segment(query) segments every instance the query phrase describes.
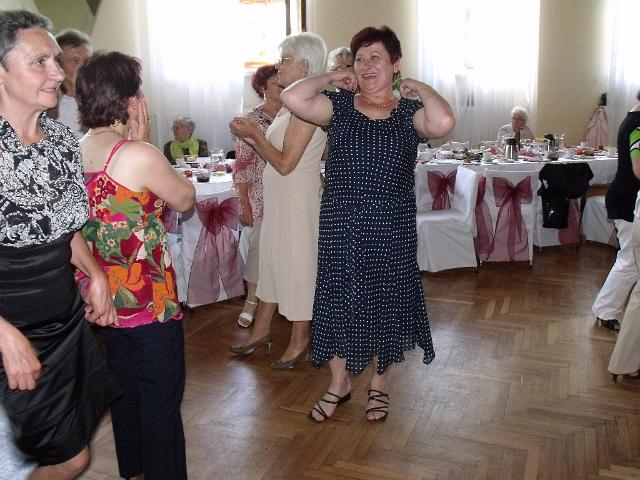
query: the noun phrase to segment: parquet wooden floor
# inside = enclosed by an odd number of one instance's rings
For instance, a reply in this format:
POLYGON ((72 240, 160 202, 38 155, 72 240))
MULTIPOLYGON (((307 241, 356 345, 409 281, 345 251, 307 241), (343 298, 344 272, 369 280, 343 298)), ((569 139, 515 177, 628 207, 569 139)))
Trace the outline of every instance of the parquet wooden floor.
MULTIPOLYGON (((334 418, 322 425, 311 424, 305 414, 327 386, 328 370, 305 365, 290 372, 274 372, 269 367, 270 358, 278 358, 286 346, 289 324, 279 316, 274 319, 274 350, 269 358, 261 351, 247 358, 233 358, 225 349, 246 334, 234 324, 242 302, 236 300, 199 308, 186 317, 188 379, 183 407, 190 478, 212 480, 243 479, 341 479, 481 480, 640 479, 640 382, 625 380, 614 384, 606 369, 616 334, 595 325, 591 305, 616 253, 606 245, 586 244, 578 251, 559 246, 536 252, 532 271, 526 264, 484 264, 478 273, 465 270, 422 275, 437 354, 433 363, 424 367, 419 351, 410 352, 405 363, 394 367, 390 414, 386 424, 370 425, 364 419, 367 377, 355 379, 352 401, 339 408, 334 418)), ((94 461, 84 479, 112 480, 117 474, 110 424, 105 419, 93 443, 94 461)))
MULTIPOLYGON (((419 351, 410 352, 405 363, 394 367, 390 414, 387 423, 372 426, 364 420, 367 384, 365 376, 354 380, 353 398, 327 423, 317 426, 306 419, 307 412, 326 387, 329 370, 307 364, 289 372, 274 372, 269 367, 270 358, 278 358, 286 346, 290 327, 280 316, 274 319, 274 350, 268 358, 262 351, 247 358, 233 358, 225 349, 246 334, 234 323, 242 303, 236 300, 199 308, 185 318, 188 378, 183 409, 188 449, 189 476, 194 480, 263 479, 515 480, 608 479, 640 479, 640 381, 613 382, 606 369, 616 334, 595 325, 590 306, 611 265, 615 251, 605 245, 587 244, 578 251, 557 246, 535 253, 533 270, 526 264, 484 264, 478 274, 469 269, 422 275, 437 354, 433 363, 424 367, 419 351)), ((118 477, 112 436, 107 417, 94 438, 92 467, 82 478, 89 480, 111 480, 118 477)))

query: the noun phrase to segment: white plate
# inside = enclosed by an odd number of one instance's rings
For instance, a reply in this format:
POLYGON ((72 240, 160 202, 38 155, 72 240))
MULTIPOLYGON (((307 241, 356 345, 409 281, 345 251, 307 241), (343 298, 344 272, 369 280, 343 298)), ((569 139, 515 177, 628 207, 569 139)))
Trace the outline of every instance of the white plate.
POLYGON ((462 164, 463 162, 463 160, 451 159, 437 159, 433 162, 440 164, 462 164))

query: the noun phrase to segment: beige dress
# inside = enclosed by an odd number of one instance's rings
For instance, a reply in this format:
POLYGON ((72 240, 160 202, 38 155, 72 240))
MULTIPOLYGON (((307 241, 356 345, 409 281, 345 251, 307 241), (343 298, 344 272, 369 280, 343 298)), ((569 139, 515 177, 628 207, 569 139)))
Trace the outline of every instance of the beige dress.
MULTIPOLYGON (((311 320, 313 306, 317 266, 317 251, 320 199, 320 161, 326 142, 326 134, 321 128, 317 128, 294 171, 283 177, 269 164, 265 167, 263 180, 264 192, 264 212, 260 244, 259 276, 257 294, 260 300, 278 304, 279 313, 291 321, 311 320)), ((267 131, 265 136, 276 149, 282 150, 285 132, 292 114, 286 108, 282 108, 267 131)))

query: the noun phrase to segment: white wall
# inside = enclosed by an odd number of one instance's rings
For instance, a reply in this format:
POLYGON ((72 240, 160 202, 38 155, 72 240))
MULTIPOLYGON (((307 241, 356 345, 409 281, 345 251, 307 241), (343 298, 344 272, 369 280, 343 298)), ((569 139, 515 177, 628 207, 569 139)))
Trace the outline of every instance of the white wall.
MULTIPOLYGON (((541 0, 537 120, 535 134, 539 136, 552 132, 566 132, 566 143, 574 145, 583 140, 586 128, 601 95, 607 88, 608 49, 606 43, 608 36, 606 21, 606 2, 601 0, 541 0)), ((517 63, 527 59, 516 59, 511 70, 517 75, 517 63)), ((610 125, 609 128, 617 131, 618 125, 610 125)))
POLYGON ((35 4, 33 0, 0 0, 0 8, 5 9, 25 9, 34 12, 39 12, 39 11, 35 4))
POLYGON ((401 41, 403 53, 403 61, 401 69, 403 77, 415 77, 417 70, 417 48, 415 40, 417 36, 416 14, 417 10, 416 0, 308 0, 311 20, 310 29, 324 38, 329 51, 340 46, 348 46, 353 35, 365 27, 387 25, 393 30, 401 41))

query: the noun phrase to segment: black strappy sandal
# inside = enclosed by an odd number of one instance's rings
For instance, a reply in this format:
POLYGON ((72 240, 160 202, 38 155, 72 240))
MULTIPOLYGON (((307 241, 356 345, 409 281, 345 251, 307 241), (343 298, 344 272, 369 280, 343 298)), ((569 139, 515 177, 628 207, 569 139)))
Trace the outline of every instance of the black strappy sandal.
POLYGON ((381 423, 386 421, 388 415, 389 403, 389 394, 371 388, 368 392, 368 400, 371 401, 373 400, 382 404, 381 406, 366 409, 365 414, 367 421, 375 423, 381 423), (370 419, 367 415, 372 412, 379 412, 384 414, 381 417, 370 419))
POLYGON ((330 418, 321 406, 321 402, 332 404, 337 406, 341 405, 345 403, 351 399, 351 391, 342 397, 328 391, 325 393, 329 395, 336 398, 336 400, 327 400, 322 398, 316 403, 312 409, 308 414, 308 418, 315 423, 322 423, 330 418), (317 420, 313 415, 314 411, 322 416, 324 418, 321 420, 317 420))

